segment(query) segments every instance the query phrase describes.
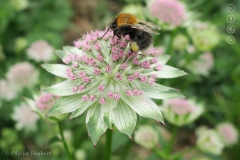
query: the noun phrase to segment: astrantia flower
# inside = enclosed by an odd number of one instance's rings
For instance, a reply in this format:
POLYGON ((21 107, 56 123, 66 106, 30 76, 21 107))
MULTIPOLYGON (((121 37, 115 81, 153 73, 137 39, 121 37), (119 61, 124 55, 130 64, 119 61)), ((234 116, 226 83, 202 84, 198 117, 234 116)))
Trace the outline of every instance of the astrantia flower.
POLYGON ((210 153, 216 155, 220 155, 222 152, 223 147, 224 149, 224 145, 222 141, 220 136, 216 130, 205 128, 207 127, 199 127, 199 131, 197 128, 196 132, 197 138, 197 142, 196 142, 199 149, 205 152, 210 153))
POLYGON ((187 28, 188 33, 191 37, 194 44, 199 50, 204 51, 208 51, 210 50, 217 45, 220 40, 220 35, 217 29, 213 24, 202 22, 196 22, 191 25, 191 26, 187 28))
POLYGON ((198 75, 208 76, 210 71, 214 65, 214 58, 212 54, 213 53, 207 52, 202 54, 198 57, 198 58, 194 60, 189 63, 189 62, 185 65, 187 65, 187 69, 188 69, 195 74, 198 75))
POLYGON ((51 94, 45 93, 38 94, 40 93, 33 93, 33 99, 32 99, 25 97, 24 98, 24 102, 25 100, 26 104, 30 106, 33 112, 41 118, 48 122, 53 123, 59 122, 60 121, 66 117, 66 114, 64 114, 56 116, 55 115, 47 116, 46 115, 50 108, 54 105, 56 101, 59 97, 51 94))
POLYGON ((39 109, 43 111, 43 110, 48 109, 51 107, 52 107, 55 102, 55 100, 59 97, 50 94, 44 93, 42 93, 35 101, 36 104, 39 109))
POLYGON ((189 43, 189 41, 187 37, 183 34, 179 34, 175 36, 173 40, 173 48, 177 50, 180 50, 181 51, 185 49, 189 43))
POLYGON ((36 123, 39 118, 39 116, 35 113, 33 111, 29 106, 25 104, 21 104, 20 106, 16 106, 14 109, 14 112, 12 116, 13 120, 17 121, 16 122, 16 127, 18 130, 25 129, 29 131, 37 129, 36 128, 36 123))
POLYGON ((149 4, 149 9, 151 14, 160 20, 170 25, 171 26, 177 26, 181 25, 185 18, 185 6, 180 2, 176 0, 152 0, 149 4))
POLYGON ((29 5, 29 4, 28 0, 10 0, 10 4, 13 9, 17 11, 20 11, 28 7, 29 5))
POLYGON ((150 118, 163 123, 162 116, 158 107, 150 98, 161 99, 179 97, 183 97, 181 93, 174 89, 160 85, 155 83, 156 78, 172 78, 184 75, 187 73, 169 66, 165 64, 169 60, 169 55, 163 55, 159 57, 155 57, 156 51, 153 47, 145 51, 131 52, 129 44, 131 42, 128 35, 119 39, 115 36, 113 39, 113 33, 109 32, 101 39, 106 30, 93 32, 83 35, 82 39, 78 40, 74 42, 75 47, 64 47, 62 51, 57 51, 57 55, 61 58, 66 65, 56 64, 46 64, 42 65, 46 70, 60 77, 67 79, 63 82, 45 89, 42 91, 54 95, 61 96, 47 114, 64 113, 72 112, 70 119, 81 115, 83 112, 87 111, 86 121, 88 133, 95 145, 99 138, 108 128, 112 129, 113 123, 122 132, 132 138, 132 133, 136 125, 137 117, 136 113, 146 118, 150 118))
POLYGON ((15 98, 16 96, 16 92, 11 85, 12 84, 10 84, 5 80, 0 80, 0 99, 11 100, 15 98))
POLYGON ((223 142, 224 142, 224 144, 228 145, 232 145, 237 143, 238 141, 238 133, 237 129, 230 123, 226 122, 224 123, 222 123, 217 126, 217 130, 221 137, 223 142))
POLYGON ((146 148, 151 149, 155 147, 158 143, 158 133, 150 126, 140 126, 136 132, 135 130, 134 139, 136 142, 137 143, 146 148))
POLYGON ((169 100, 164 100, 163 108, 162 109, 164 116, 169 122, 178 126, 186 125, 194 121, 195 120, 203 113, 204 109, 202 105, 198 103, 198 104, 194 101, 193 100, 179 99, 173 99, 169 100))
POLYGON ((46 62, 50 61, 53 57, 53 47, 47 42, 43 40, 38 40, 31 44, 31 45, 27 50, 27 55, 32 59, 39 62, 40 61, 46 62))
POLYGON ((6 77, 10 84, 13 85, 14 88, 18 89, 22 89, 24 87, 30 87, 36 84, 38 80, 38 72, 30 63, 26 62, 21 62, 12 66, 7 73, 6 77))
POLYGON ((28 42, 26 38, 22 37, 19 37, 15 39, 14 51, 17 52, 19 52, 25 49, 28 44, 28 42))

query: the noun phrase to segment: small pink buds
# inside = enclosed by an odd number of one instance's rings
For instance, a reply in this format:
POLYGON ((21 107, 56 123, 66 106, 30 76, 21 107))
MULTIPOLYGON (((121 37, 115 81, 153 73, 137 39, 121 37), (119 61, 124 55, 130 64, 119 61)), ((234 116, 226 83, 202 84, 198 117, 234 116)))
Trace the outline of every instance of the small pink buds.
POLYGON ((96 100, 96 96, 94 95, 90 95, 89 99, 92 101, 96 100))
POLYGON ((111 73, 112 69, 110 66, 106 66, 105 70, 107 73, 111 73))
POLYGON ((121 81, 122 79, 122 75, 119 73, 118 72, 115 76, 117 80, 121 81))
POLYGON ((89 99, 88 95, 83 95, 82 98, 83 101, 87 101, 89 99))
POLYGON ((80 85, 78 88, 79 91, 84 91, 85 90, 85 86, 84 85, 80 85))
POLYGON ((101 93, 105 88, 106 87, 102 84, 98 86, 98 89, 101 93))
POLYGON ((77 85, 76 87, 75 85, 72 89, 73 92, 76 92, 78 89, 77 85))
POLYGON ((115 93, 114 95, 114 99, 118 101, 120 98, 120 94, 119 93, 115 93))
POLYGON ((99 104, 104 104, 106 100, 104 99, 106 98, 101 97, 99 101, 99 104))
POLYGON ((128 96, 132 96, 133 94, 134 93, 130 90, 126 90, 126 95, 128 96))
POLYGON ((108 97, 111 98, 115 97, 114 96, 114 93, 111 91, 108 92, 108 97))

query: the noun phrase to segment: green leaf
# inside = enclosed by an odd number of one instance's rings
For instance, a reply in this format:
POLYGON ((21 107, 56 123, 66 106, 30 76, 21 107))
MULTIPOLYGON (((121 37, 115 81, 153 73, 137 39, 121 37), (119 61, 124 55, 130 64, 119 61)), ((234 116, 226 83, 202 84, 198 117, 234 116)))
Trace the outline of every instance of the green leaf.
POLYGON ((64 59, 66 57, 67 53, 64 51, 60 50, 56 50, 55 53, 62 59, 64 59))
POLYGON ((136 125, 137 120, 137 116, 135 112, 125 103, 121 100, 119 100, 119 104, 118 105, 113 111, 114 115, 113 117, 114 124, 115 124, 119 131, 127 135, 132 139, 132 134, 134 129, 136 125))
POLYGON ((66 97, 61 97, 58 99, 57 100, 53 106, 49 111, 48 114, 52 114, 67 113, 72 112, 80 107, 81 103, 82 103, 82 99, 80 95, 79 94, 75 95, 66 97))
POLYGON ((48 146, 54 143, 59 142, 62 140, 57 136, 55 136, 51 138, 48 142, 48 146))
MULTIPOLYGON (((77 93, 79 92, 73 92, 72 89, 74 86, 77 86, 83 83, 81 79, 78 79, 74 80, 67 80, 52 86, 44 89, 42 91, 46 93, 48 93, 59 96, 67 96, 72 95, 77 93)), ((82 91, 81 93, 83 93, 82 91)))
POLYGON ((158 63, 162 64, 166 64, 167 62, 170 58, 170 56, 166 54, 159 56, 158 59, 158 63))
POLYGON ((86 120, 87 127, 88 133, 91 139, 95 146, 97 143, 97 142, 102 134, 106 131, 107 127, 103 121, 100 115, 101 113, 101 105, 96 102, 88 111, 87 113, 86 120))
POLYGON ((137 113, 141 116, 147 118, 156 119, 154 120, 159 121, 163 123, 162 115, 158 107, 152 100, 147 97, 141 96, 142 97, 132 96, 126 96, 124 91, 122 89, 121 91, 121 99, 126 103, 137 113))
POLYGON ((184 97, 180 92, 175 89, 158 84, 150 85, 151 84, 141 83, 141 89, 144 93, 146 95, 151 98, 156 99, 162 99, 179 98, 184 98, 184 97))
POLYGON ((155 71, 143 74, 141 75, 147 75, 147 76, 151 74, 153 74, 157 75, 158 78, 174 78, 182 76, 187 74, 187 73, 179 69, 166 65, 164 65, 160 71, 155 71))
POLYGON ((65 65, 59 64, 42 64, 44 65, 40 65, 49 72, 57 76, 65 78, 69 78, 68 77, 66 73, 66 70, 71 67, 69 67, 65 65))
POLYGON ((63 49, 65 51, 72 54, 79 54, 81 57, 83 54, 82 50, 79 50, 78 48, 70 46, 64 46, 63 49))
POLYGON ((85 111, 94 103, 96 102, 94 101, 83 101, 78 109, 73 112, 70 117, 70 119, 75 118, 79 116, 85 111))
POLYGON ((108 128, 112 129, 113 120, 112 116, 113 114, 113 110, 116 106, 117 108, 117 103, 115 99, 111 98, 113 99, 106 99, 106 100, 105 104, 102 104, 101 107, 102 108, 101 111, 101 116, 103 120, 108 127, 108 128))

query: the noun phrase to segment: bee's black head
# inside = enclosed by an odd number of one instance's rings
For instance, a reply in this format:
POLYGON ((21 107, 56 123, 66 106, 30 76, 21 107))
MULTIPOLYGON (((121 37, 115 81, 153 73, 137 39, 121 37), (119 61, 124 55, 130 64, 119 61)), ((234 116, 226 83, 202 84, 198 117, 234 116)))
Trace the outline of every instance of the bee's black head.
POLYGON ((117 28, 117 24, 116 21, 113 21, 110 26, 110 29, 114 29, 117 28))

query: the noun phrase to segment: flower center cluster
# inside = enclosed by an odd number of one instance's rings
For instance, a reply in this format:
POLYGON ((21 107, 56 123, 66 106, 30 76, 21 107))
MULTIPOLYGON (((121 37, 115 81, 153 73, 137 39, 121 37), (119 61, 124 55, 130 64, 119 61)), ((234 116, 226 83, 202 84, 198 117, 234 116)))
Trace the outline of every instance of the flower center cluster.
POLYGON ((120 90, 125 90, 125 94, 128 96, 139 96, 143 95, 139 83, 148 83, 153 85, 155 83, 156 75, 150 73, 155 70, 158 71, 162 69, 162 64, 158 63, 158 58, 154 56, 158 53, 153 47, 144 52, 142 51, 135 52, 131 51, 130 45, 131 41, 128 35, 124 37, 118 38, 117 36, 113 37, 113 32, 110 31, 106 33, 106 30, 104 31, 98 31, 89 33, 85 35, 80 39, 74 42, 75 47, 81 50, 81 53, 77 52, 75 53, 67 53, 63 60, 66 64, 70 66, 66 71, 68 78, 73 81, 79 81, 79 85, 77 85, 72 88, 72 92, 82 94, 82 99, 85 101, 93 101, 98 100, 99 104, 104 104, 107 98, 112 98, 118 101, 121 97, 120 90), (105 32, 106 34, 102 37, 105 32))

